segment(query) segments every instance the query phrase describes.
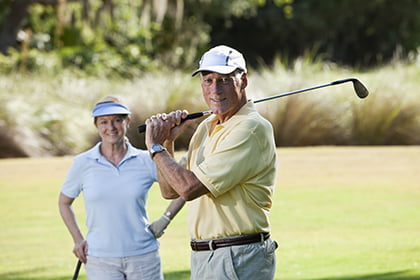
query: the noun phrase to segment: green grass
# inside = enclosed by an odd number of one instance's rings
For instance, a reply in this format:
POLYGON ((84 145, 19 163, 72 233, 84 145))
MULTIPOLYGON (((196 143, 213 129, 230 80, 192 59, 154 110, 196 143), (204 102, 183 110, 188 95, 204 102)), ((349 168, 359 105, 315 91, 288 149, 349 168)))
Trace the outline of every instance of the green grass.
MULTIPOLYGON (((420 146, 407 146, 403 147, 332 147, 282 148, 278 149, 279 167, 276 189, 271 217, 273 238, 278 242, 276 279, 289 280, 348 280, 352 279, 363 280, 411 280, 420 278, 420 146)), ((71 279, 76 262, 72 252, 72 241, 57 211, 57 197, 60 187, 71 161, 70 157, 14 159, 0 160, 0 249, 0 280, 60 280, 71 279)), ((185 207, 161 239, 161 253, 166 279, 172 280, 189 279, 189 250, 185 207)), ((159 217, 168 202, 161 199, 157 186, 150 193, 148 209, 152 219, 159 217)), ((84 224, 82 200, 78 199, 75 206, 80 224, 84 224)), ((86 279, 83 268, 79 279, 86 279)))

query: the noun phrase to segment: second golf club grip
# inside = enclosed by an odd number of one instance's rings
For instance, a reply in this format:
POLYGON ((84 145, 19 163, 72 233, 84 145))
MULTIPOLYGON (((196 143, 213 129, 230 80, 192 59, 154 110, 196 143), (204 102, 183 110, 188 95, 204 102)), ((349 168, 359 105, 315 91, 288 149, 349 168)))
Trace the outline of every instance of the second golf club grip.
POLYGON ((79 275, 80 270, 82 262, 79 260, 78 259, 76 267, 72 280, 77 280, 79 275))
MULTIPOLYGON (((198 112, 196 113, 188 114, 186 118, 181 121, 184 121, 186 120, 198 118, 203 116, 205 114, 202 112, 198 112)), ((142 124, 144 125, 139 125, 138 128, 138 132, 141 133, 145 132, 146 130, 146 124, 142 124)))

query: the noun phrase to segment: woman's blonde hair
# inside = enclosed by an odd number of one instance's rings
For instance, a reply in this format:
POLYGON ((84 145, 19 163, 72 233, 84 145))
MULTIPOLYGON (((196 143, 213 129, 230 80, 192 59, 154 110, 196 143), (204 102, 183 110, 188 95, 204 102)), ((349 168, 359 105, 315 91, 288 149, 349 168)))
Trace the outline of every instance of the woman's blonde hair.
POLYGON ((122 104, 121 98, 117 97, 118 96, 109 95, 107 96, 106 96, 100 99, 95 105, 101 104, 104 103, 117 103, 122 104))
MULTIPOLYGON (((111 95, 107 95, 109 96, 106 96, 97 101, 98 102, 94 105, 96 106, 100 104, 107 103, 114 103, 123 104, 121 98, 117 96, 111 95)), ((129 115, 123 115, 121 116, 125 119, 128 119, 129 122, 131 118, 129 115)), ((96 126, 96 122, 98 117, 94 117, 94 123, 96 126)))

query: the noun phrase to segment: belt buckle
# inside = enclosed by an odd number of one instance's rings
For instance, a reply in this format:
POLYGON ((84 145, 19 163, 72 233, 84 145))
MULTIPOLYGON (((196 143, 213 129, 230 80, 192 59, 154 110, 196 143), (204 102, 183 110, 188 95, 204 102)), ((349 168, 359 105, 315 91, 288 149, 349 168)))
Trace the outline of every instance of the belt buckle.
POLYGON ((260 239, 260 244, 263 245, 265 241, 265 238, 264 233, 260 233, 261 241, 260 239))
POLYGON ((215 246, 214 240, 213 239, 208 242, 209 250, 211 251, 215 251, 213 250, 217 249, 212 247, 215 246))

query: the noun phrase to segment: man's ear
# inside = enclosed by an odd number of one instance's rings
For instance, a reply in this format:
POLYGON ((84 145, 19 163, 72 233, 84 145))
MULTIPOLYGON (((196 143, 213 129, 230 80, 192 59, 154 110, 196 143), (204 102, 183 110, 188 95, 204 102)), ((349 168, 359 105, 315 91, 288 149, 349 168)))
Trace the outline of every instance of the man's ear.
POLYGON ((242 85, 241 84, 241 89, 245 89, 247 87, 248 81, 247 77, 247 73, 243 73, 241 77, 241 81, 242 85))

